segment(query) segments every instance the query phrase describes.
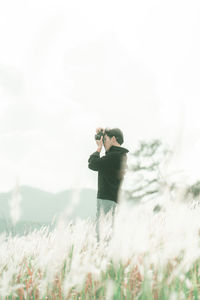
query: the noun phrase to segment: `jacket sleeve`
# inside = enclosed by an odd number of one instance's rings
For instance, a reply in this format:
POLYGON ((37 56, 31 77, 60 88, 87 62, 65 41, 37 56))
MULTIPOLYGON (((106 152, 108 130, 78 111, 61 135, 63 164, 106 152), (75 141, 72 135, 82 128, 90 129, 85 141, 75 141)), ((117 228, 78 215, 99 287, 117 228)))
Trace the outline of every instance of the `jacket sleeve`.
POLYGON ((90 155, 90 156, 88 160, 88 168, 95 171, 104 170, 106 170, 112 168, 116 165, 116 160, 114 155, 112 154, 108 154, 104 156, 100 157, 100 153, 97 151, 90 155))

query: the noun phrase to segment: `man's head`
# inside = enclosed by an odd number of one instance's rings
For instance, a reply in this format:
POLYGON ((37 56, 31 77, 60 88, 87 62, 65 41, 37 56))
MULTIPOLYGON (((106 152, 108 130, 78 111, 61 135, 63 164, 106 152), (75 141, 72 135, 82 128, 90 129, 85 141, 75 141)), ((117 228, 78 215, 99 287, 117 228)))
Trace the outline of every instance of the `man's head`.
POLYGON ((124 141, 123 135, 122 131, 118 128, 108 129, 107 127, 104 132, 104 146, 106 151, 108 151, 109 150, 111 146, 116 146, 120 147, 121 145, 124 141))

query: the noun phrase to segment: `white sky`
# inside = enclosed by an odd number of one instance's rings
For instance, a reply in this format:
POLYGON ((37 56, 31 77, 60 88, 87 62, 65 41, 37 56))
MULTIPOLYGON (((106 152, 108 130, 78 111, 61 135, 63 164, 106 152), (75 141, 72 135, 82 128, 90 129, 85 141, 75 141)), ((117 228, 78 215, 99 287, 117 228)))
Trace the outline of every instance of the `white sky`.
POLYGON ((177 151, 172 164, 172 169, 183 170, 188 181, 192 182, 200 177, 198 164, 200 149, 200 130, 199 111, 200 91, 199 87, 200 77, 200 41, 199 37, 200 19, 200 1, 151 1, 147 0, 143 1, 60 1, 56 0, 12 1, 0 1, 0 177, 0 191, 5 191, 13 187, 18 177, 21 184, 26 184, 55 192, 79 184, 84 187, 97 187, 97 173, 88 169, 88 156, 96 150, 94 136, 96 127, 120 127, 124 133, 125 142, 122 146, 133 152, 139 139, 161 138, 177 151))

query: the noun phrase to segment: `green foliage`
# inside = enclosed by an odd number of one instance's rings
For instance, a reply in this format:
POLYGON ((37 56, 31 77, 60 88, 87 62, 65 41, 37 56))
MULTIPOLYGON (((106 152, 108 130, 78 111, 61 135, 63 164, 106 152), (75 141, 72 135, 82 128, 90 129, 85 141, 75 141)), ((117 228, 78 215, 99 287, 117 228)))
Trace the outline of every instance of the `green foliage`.
POLYGON ((190 186, 188 188, 186 192, 186 196, 191 195, 194 197, 192 198, 197 198, 200 194, 200 181, 197 181, 197 182, 190 186))
POLYGON ((131 157, 130 165, 128 171, 130 175, 131 173, 132 179, 132 183, 130 188, 126 190, 126 198, 135 202, 138 202, 142 200, 151 199, 160 192, 165 182, 165 180, 162 176, 161 172, 160 167, 166 160, 167 156, 170 152, 168 148, 158 139, 147 141, 140 141, 137 149, 132 153, 130 153, 131 157))

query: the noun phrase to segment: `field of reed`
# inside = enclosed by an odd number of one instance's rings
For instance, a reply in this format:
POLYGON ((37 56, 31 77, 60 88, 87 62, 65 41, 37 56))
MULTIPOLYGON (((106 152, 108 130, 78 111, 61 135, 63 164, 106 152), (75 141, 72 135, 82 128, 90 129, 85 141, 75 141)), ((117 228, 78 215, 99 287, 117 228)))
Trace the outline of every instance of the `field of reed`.
POLYGON ((62 217, 52 231, 47 226, 23 236, 13 236, 4 234, 0 235, 0 299, 97 299, 128 299, 158 299, 167 300, 200 299, 200 209, 184 203, 175 203, 171 201, 163 201, 162 207, 155 211, 155 203, 142 204, 134 206, 127 202, 120 203, 116 210, 113 229, 111 225, 111 215, 102 216, 100 226, 100 241, 97 243, 95 222, 89 219, 85 220, 78 219, 74 222, 62 217))

